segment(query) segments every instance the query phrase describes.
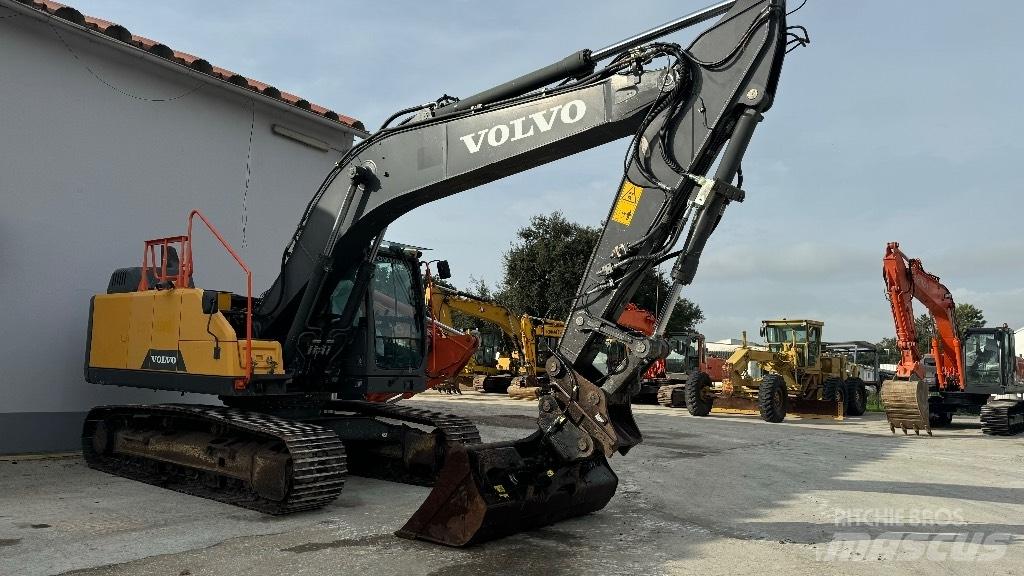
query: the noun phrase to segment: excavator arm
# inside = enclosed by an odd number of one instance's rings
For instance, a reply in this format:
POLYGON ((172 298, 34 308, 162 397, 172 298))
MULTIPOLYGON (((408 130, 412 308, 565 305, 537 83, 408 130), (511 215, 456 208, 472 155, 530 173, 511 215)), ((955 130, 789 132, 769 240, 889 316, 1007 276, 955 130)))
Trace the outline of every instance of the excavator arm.
POLYGON ((467 293, 451 290, 431 282, 428 286, 428 293, 427 298, 432 314, 443 322, 452 325, 451 319, 453 310, 495 325, 505 334, 518 343, 522 340, 522 327, 519 319, 514 316, 510 310, 503 306, 467 293))
POLYGON ((547 339, 559 339, 564 335, 565 325, 563 321, 531 316, 524 313, 520 318, 520 323, 522 338, 521 342, 525 372, 528 379, 534 378, 538 376, 540 366, 538 366, 541 350, 538 345, 538 340, 542 338, 547 339))

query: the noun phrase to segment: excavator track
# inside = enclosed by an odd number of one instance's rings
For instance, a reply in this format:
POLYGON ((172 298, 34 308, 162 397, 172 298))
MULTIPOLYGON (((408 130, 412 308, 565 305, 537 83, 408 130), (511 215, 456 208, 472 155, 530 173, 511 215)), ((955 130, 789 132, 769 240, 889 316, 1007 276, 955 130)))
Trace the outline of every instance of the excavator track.
POLYGON ((994 400, 981 407, 981 416, 982 432, 987 435, 998 435, 1007 436, 1019 434, 1024 432, 1024 401, 1006 400, 994 400))
POLYGON ((474 390, 480 393, 485 393, 506 394, 509 387, 512 383, 513 376, 506 374, 501 374, 497 375, 478 375, 474 377, 473 384, 474 390))
POLYGON ((881 391, 881 398, 886 416, 893 434, 900 428, 906 435, 910 429, 919 435, 921 430, 926 431, 928 435, 932 435, 929 414, 928 391, 927 384, 919 380, 890 380, 883 383, 881 391))
POLYGON ((173 490, 275 515, 285 514, 322 507, 337 498, 344 486, 347 469, 345 449, 335 432, 320 426, 227 407, 178 404, 99 406, 90 411, 84 425, 82 439, 83 454, 88 465, 94 469, 173 490))
POLYGON ((685 385, 676 384, 672 385, 666 385, 659 387, 657 394, 657 403, 665 407, 677 408, 686 406, 685 397, 685 385))

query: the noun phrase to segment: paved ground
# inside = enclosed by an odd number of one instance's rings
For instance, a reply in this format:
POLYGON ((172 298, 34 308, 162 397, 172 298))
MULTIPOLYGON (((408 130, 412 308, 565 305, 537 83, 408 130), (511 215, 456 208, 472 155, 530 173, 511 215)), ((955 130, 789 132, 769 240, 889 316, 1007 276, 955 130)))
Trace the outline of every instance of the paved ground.
MULTIPOLYGON (((1020 574, 1024 565, 1024 438, 987 438, 969 420, 933 437, 892 437, 879 415, 837 423, 798 421, 772 425, 745 416, 693 418, 684 411, 643 405, 635 410, 647 440, 629 455, 611 460, 621 482, 617 496, 599 513, 466 550, 450 549, 396 538, 392 534, 420 504, 428 489, 354 477, 337 503, 316 512, 277 519, 90 471, 75 457, 0 461, 0 576, 48 574, 210 576, 273 574, 385 576, 507 574, 522 576, 561 574, 882 574, 1020 574)), ((534 404, 468 393, 460 399, 426 395, 411 402, 470 416, 479 422, 485 441, 525 436, 531 424, 534 404)))

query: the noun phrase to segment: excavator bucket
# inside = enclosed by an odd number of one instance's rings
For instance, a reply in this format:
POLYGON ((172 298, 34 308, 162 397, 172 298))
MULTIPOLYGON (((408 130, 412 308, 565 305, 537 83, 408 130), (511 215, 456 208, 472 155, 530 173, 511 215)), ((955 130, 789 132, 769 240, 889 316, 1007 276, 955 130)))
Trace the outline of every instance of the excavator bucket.
POLYGON ((929 418, 928 387, 927 382, 920 380, 889 380, 882 383, 881 398, 890 427, 893 434, 899 427, 906 435, 911 428, 918 436, 921 430, 925 430, 928 435, 932 435, 929 418))
POLYGON ((396 534, 401 537, 424 540, 456 547, 467 546, 542 526, 602 509, 615 493, 618 480, 600 451, 588 459, 572 462, 559 461, 538 432, 520 441, 455 446, 449 454, 432 492, 410 519, 396 534))

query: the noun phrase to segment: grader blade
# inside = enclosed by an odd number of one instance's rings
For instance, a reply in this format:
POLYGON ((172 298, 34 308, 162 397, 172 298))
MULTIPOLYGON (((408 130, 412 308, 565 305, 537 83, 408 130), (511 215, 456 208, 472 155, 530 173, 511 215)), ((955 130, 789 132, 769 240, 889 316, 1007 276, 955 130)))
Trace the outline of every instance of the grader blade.
MULTIPOLYGON (((844 403, 841 401, 804 399, 788 397, 786 416, 807 419, 828 419, 841 420, 845 419, 844 403)), ((755 399, 737 396, 730 397, 715 397, 712 414, 760 415, 760 409, 755 399)))
POLYGON ((404 538, 424 540, 455 547, 466 546, 535 528, 602 509, 615 493, 618 480, 601 452, 581 461, 567 462, 558 460, 538 432, 520 441, 456 447, 450 452, 433 491, 405 525, 395 534, 404 538))
POLYGON ((711 414, 728 414, 759 415, 760 413, 756 400, 750 398, 739 396, 723 396, 714 398, 711 414))
POLYGON ((894 435, 898 427, 906 434, 912 429, 918 436, 921 430, 925 430, 928 435, 932 435, 929 418, 928 387, 926 382, 919 380, 891 380, 883 382, 881 393, 881 398, 891 431, 894 435))
POLYGON ((811 419, 827 419, 842 420, 845 418, 844 403, 842 400, 827 400, 795 398, 791 397, 788 401, 788 414, 798 418, 811 419))

